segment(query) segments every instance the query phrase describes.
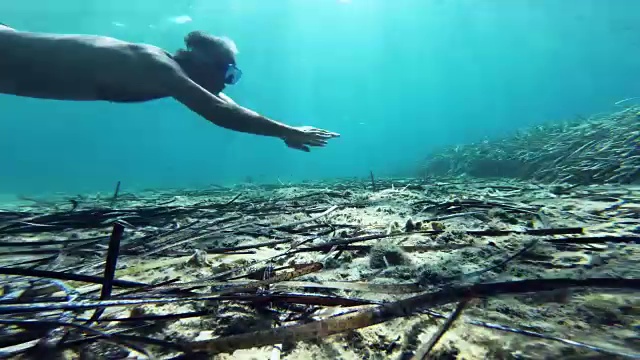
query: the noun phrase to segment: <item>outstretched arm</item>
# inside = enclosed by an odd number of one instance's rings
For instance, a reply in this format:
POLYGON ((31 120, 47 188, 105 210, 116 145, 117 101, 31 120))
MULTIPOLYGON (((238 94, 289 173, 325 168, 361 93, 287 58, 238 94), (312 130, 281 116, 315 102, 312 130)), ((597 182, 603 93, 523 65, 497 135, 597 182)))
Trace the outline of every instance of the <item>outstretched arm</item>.
POLYGON ((225 95, 221 96, 217 96, 207 91, 185 75, 176 74, 170 87, 172 96, 177 100, 206 119, 217 125, 231 130, 259 135, 286 138, 296 131, 294 128, 279 122, 274 121, 262 116, 254 111, 247 109, 238 105, 225 95))
MULTIPOLYGON (((224 101, 230 104, 234 105, 238 105, 232 98, 225 94, 221 92, 220 93, 216 95, 224 101)), ((254 114, 257 116, 259 116, 259 114, 251 109, 245 108, 245 110, 254 114)))
POLYGON ((308 152, 310 146, 324 146, 330 138, 338 137, 339 134, 311 127, 293 127, 270 119, 261 115, 256 112, 237 105, 231 98, 222 93, 215 95, 209 92, 193 81, 182 71, 178 65, 170 62, 165 62, 162 71, 162 80, 167 94, 171 96, 195 112, 216 125, 235 131, 282 138, 289 147, 308 152))

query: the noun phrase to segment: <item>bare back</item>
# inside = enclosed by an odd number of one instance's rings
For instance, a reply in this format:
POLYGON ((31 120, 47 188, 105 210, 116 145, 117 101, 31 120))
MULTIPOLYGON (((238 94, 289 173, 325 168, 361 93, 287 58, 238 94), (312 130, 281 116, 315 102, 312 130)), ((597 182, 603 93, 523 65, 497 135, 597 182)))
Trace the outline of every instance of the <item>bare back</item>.
POLYGON ((153 63, 159 57, 170 57, 163 49, 149 45, 133 44, 108 37, 89 35, 62 35, 15 31, 9 28, 0 26, 0 93, 29 97, 64 100, 105 100, 117 102, 129 102, 144 101, 167 96, 161 92, 154 82, 155 77, 153 63))

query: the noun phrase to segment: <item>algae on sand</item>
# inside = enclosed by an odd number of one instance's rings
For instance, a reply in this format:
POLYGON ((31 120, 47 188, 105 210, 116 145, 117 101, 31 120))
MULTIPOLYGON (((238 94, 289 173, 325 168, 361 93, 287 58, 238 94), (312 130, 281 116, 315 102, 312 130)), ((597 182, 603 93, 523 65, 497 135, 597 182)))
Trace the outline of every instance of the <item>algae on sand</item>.
POLYGON ((384 242, 380 242, 372 247, 370 251, 370 259, 369 263, 371 268, 375 269, 386 268, 392 266, 411 265, 411 260, 406 254, 404 250, 397 245, 384 242))

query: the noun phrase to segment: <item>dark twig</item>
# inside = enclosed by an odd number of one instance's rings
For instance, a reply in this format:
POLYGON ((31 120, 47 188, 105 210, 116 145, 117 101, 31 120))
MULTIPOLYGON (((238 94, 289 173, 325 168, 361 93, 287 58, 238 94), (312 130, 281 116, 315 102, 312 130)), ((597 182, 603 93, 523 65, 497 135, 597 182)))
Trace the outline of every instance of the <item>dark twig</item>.
POLYGON ((436 344, 442 337, 446 331, 450 329, 453 324, 459 317, 466 306, 468 302, 468 299, 462 299, 458 304, 455 309, 435 334, 431 337, 429 341, 419 348, 413 358, 415 360, 425 360, 430 358, 429 355, 430 352, 436 344))
POLYGON ((156 304, 183 303, 197 301, 234 301, 254 303, 275 302, 328 306, 353 306, 373 304, 379 304, 380 301, 337 296, 330 296, 288 293, 283 294, 232 295, 213 295, 173 297, 155 297, 148 295, 141 298, 137 298, 99 301, 85 300, 80 300, 73 302, 67 302, 63 299, 58 302, 45 302, 22 304, 0 305, 0 315, 11 314, 18 314, 35 313, 47 311, 65 310, 78 311, 90 310, 105 307, 122 307, 139 305, 156 304))
MULTIPOLYGON (((110 238, 104 273, 104 282, 103 282, 100 296, 100 300, 106 300, 110 298, 114 280, 118 257, 119 256, 120 244, 121 239, 124 232, 124 226, 119 223, 115 223, 110 238)), ((104 311, 104 308, 98 308, 94 313, 89 322, 90 323, 98 320, 101 315, 104 311)))
POLYGON ((119 194, 121 183, 121 181, 118 181, 112 198, 111 201, 111 206, 113 206, 117 201, 118 196, 119 194))
MULTIPOLYGON (((105 281, 103 277, 69 273, 65 273, 53 271, 30 269, 10 267, 0 267, 0 275, 12 275, 32 277, 56 279, 70 281, 76 281, 99 284, 104 284, 105 281)), ((134 287, 147 286, 147 284, 138 282, 114 279, 112 282, 113 285, 121 287, 134 287)))
POLYGON ((333 206, 328 209, 320 214, 317 215, 308 219, 298 221, 286 224, 280 225, 273 228, 278 229, 284 229, 291 228, 310 222, 316 221, 323 217, 327 216, 328 215, 334 211, 338 209, 338 206, 333 206))
POLYGON ((370 174, 371 184, 372 192, 376 192, 376 184, 372 170, 370 170, 370 174))
POLYGON ((637 244, 640 243, 640 236, 626 236, 623 235, 619 236, 590 236, 586 237, 564 238, 548 239, 544 241, 556 244, 581 244, 604 243, 633 243, 637 244))

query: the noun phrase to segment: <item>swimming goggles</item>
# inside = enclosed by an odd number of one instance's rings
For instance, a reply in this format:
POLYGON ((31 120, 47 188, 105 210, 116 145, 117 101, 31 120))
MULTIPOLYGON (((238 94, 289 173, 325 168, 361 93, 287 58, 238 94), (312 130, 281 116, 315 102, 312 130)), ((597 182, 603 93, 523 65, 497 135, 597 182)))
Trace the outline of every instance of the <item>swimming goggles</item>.
POLYGON ((227 64, 226 67, 224 80, 226 84, 228 84, 232 85, 237 83, 240 79, 242 75, 242 71, 233 64, 227 64))

